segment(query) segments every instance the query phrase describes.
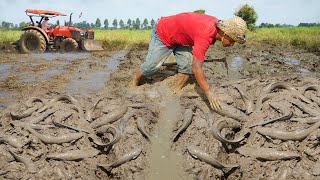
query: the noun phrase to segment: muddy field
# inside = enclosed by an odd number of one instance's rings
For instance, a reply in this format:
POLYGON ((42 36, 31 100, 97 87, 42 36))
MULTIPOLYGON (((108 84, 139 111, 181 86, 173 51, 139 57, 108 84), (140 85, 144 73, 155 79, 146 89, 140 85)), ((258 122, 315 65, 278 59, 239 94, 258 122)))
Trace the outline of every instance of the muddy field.
MULTIPOLYGON (((205 59, 221 58, 226 57, 227 62, 206 62, 204 66, 206 76, 210 84, 214 85, 223 104, 223 111, 215 112, 208 108, 208 103, 193 76, 181 91, 174 93, 170 87, 174 84, 177 66, 165 66, 142 86, 130 87, 131 78, 146 56, 148 51, 132 49, 114 52, 72 53, 67 54, 53 53, 30 55, 0 52, 0 108, 1 112, 0 131, 0 179, 163 179, 279 179, 320 179, 320 173, 320 83, 319 79, 320 57, 315 54, 294 48, 270 46, 256 44, 252 46, 237 46, 230 48, 211 47, 205 59)), ((171 56, 168 61, 175 61, 171 56)))

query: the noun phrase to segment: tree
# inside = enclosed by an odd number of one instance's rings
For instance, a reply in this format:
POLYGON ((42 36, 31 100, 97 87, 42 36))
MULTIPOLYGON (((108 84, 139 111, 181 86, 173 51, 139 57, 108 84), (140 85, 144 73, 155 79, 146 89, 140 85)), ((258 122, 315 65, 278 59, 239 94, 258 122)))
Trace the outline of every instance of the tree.
POLYGON ((258 18, 258 17, 253 7, 252 7, 247 4, 243 5, 239 10, 233 14, 242 18, 242 19, 246 21, 247 24, 249 29, 252 30, 255 28, 255 24, 258 18))
POLYGON ((99 18, 98 17, 95 23, 95 27, 97 28, 100 28, 101 26, 101 22, 99 18))
POLYGON ((27 23, 23 21, 24 22, 20 22, 19 24, 19 28, 22 29, 27 26, 29 25, 27 23))
POLYGON ((109 23, 108 19, 105 19, 104 22, 104 28, 107 29, 108 29, 109 25, 109 23))
POLYGON ((205 14, 205 10, 201 9, 193 11, 196 13, 202 14, 205 14))
POLYGON ((112 24, 113 24, 114 29, 117 29, 118 23, 119 22, 115 19, 114 19, 112 24))
POLYGON ((135 22, 134 30, 135 29, 140 29, 140 26, 141 22, 139 18, 137 18, 135 22))
POLYGON ((150 22, 151 27, 154 27, 155 23, 154 19, 153 18, 150 22))
POLYGON ((129 28, 130 29, 132 24, 132 20, 130 19, 128 19, 127 24, 127 28, 129 28))
POLYGON ((121 19, 119 22, 120 29, 124 29, 125 27, 123 20, 121 19))
POLYGON ((148 27, 148 20, 145 18, 143 22, 144 29, 147 29, 148 27))
POLYGON ((134 20, 132 22, 132 29, 135 29, 135 25, 136 27, 135 23, 136 24, 134 20))

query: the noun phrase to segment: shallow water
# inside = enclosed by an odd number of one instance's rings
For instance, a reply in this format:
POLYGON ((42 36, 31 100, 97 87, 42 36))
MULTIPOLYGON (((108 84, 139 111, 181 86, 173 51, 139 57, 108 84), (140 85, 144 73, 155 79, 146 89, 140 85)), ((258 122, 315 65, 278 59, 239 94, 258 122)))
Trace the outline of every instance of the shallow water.
POLYGON ((80 74, 75 75, 72 82, 66 87, 66 91, 81 94, 85 94, 89 92, 91 93, 94 92, 98 91, 102 88, 104 87, 108 80, 109 75, 113 72, 117 70, 119 63, 120 60, 123 59, 128 52, 129 51, 125 50, 123 51, 119 51, 113 54, 112 56, 105 59, 105 68, 99 71, 87 72, 90 68, 89 66, 85 65, 80 66, 79 68, 80 74))

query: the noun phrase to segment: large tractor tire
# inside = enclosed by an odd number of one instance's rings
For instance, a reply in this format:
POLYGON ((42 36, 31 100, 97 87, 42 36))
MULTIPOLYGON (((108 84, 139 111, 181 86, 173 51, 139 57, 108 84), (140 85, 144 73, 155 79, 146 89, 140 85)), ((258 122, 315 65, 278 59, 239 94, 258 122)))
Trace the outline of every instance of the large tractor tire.
POLYGON ((30 54, 31 53, 43 53, 46 49, 46 42, 45 38, 41 33, 36 30, 30 29, 32 30, 28 30, 22 35, 21 36, 19 42, 19 47, 21 52, 30 54))
POLYGON ((66 52, 70 52, 78 50, 78 44, 74 39, 70 38, 67 38, 65 39, 61 42, 60 47, 61 51, 66 52))

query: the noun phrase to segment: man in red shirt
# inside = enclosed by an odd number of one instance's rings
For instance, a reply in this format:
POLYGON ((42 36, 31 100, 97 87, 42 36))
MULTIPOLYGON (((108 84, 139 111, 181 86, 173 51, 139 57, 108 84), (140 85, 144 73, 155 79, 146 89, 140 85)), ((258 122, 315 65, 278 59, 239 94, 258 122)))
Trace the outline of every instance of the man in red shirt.
POLYGON ((159 70, 161 66, 171 53, 174 53, 178 68, 179 73, 177 77, 177 81, 174 86, 176 90, 181 89, 186 82, 188 81, 189 75, 193 73, 199 85, 204 91, 210 103, 211 107, 215 110, 221 109, 220 101, 215 92, 214 88, 209 86, 203 72, 202 67, 206 52, 211 44, 214 44, 216 40, 222 41, 221 42, 224 47, 234 46, 235 41, 242 44, 246 42, 245 33, 247 29, 247 25, 244 20, 237 16, 234 17, 225 21, 216 19, 216 17, 197 13, 188 12, 166 17, 162 17, 154 27, 150 41, 148 53, 145 61, 137 72, 133 79, 133 84, 137 86, 139 85, 142 79, 150 77, 159 70))

